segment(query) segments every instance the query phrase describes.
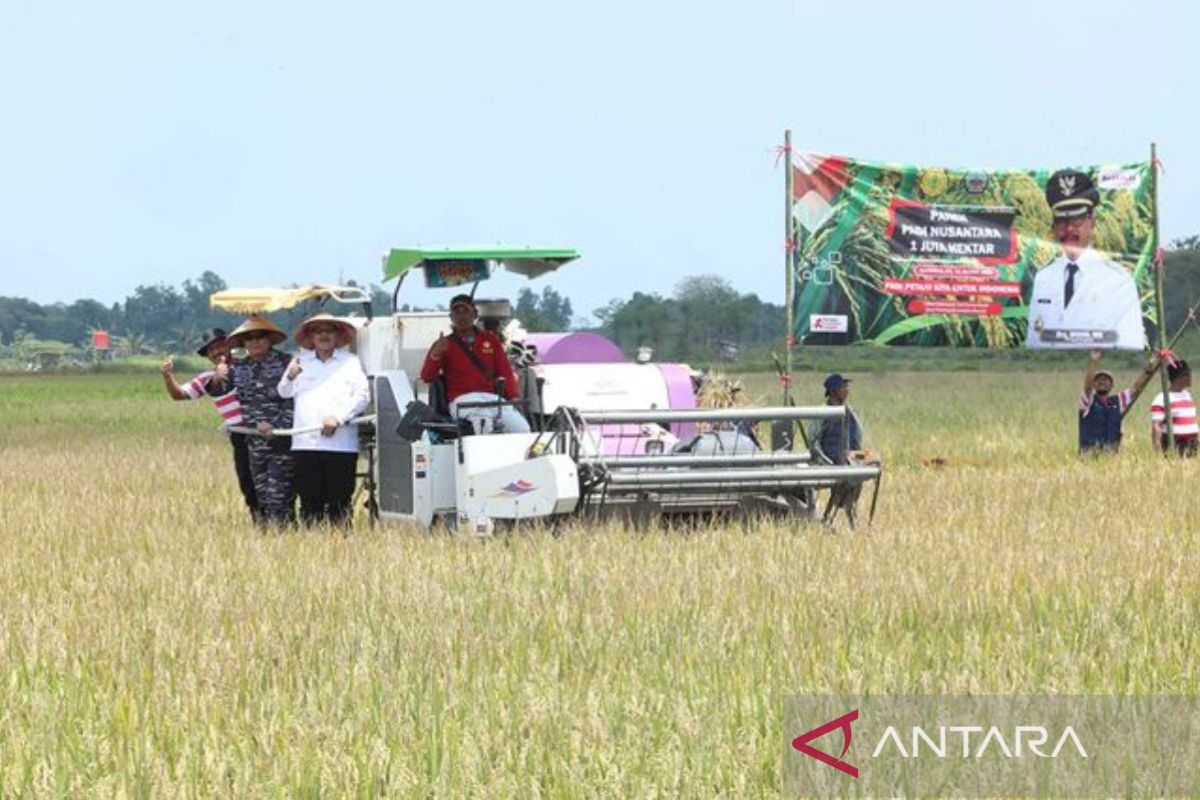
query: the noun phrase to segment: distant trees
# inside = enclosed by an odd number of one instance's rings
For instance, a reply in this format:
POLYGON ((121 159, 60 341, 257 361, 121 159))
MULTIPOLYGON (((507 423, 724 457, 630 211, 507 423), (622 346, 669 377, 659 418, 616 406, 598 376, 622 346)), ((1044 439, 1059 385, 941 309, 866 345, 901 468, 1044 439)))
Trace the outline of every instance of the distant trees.
MULTIPOLYGON (((88 344, 91 330, 103 329, 125 340, 136 342, 139 350, 181 350, 190 348, 203 329, 216 326, 228 328, 238 323, 239 316, 209 309, 209 295, 226 287, 225 281, 213 272, 204 272, 197 279, 185 281, 179 289, 162 284, 140 285, 122 302, 108 306, 91 299, 82 299, 69 304, 59 303, 43 306, 23 298, 0 297, 0 345, 12 346, 29 337, 39 340, 58 341, 81 347, 88 344)), ((120 347, 114 337, 114 347, 120 347)))
POLYGON ((709 275, 687 277, 677 285, 671 298, 637 292, 628 300, 614 300, 595 313, 601 331, 629 354, 642 345, 653 347, 657 358, 668 360, 704 360, 718 357, 732 349, 783 341, 785 317, 783 306, 763 302, 755 294, 739 294, 724 277, 709 275))
POLYGON ((1192 304, 1200 303, 1200 235, 1174 241, 1165 252, 1164 292, 1163 296, 1165 317, 1167 322, 1166 330, 1169 337, 1185 322, 1188 309, 1192 304))
MULTIPOLYGON (((186 350, 194 344, 201 331, 210 327, 233 328, 242 317, 209 309, 209 296, 227 287, 221 276, 208 271, 176 288, 162 284, 140 285, 122 302, 107 306, 90 298, 44 306, 24 298, 0 297, 0 347, 12 352, 36 349, 38 342, 54 342, 73 347, 86 347, 92 329, 105 329, 114 336, 114 347, 123 351, 186 350)), ((660 360, 701 361, 720 358, 733 350, 780 345, 785 335, 785 307, 760 300, 756 295, 739 293, 725 277, 700 274, 680 280, 669 298, 656 293, 635 292, 626 299, 614 299, 594 313, 600 331, 631 355, 640 346, 651 346, 660 360)), ((1200 302, 1200 235, 1176 240, 1166 250, 1164 302, 1168 333, 1173 333, 1184 322, 1191 303, 1200 302)), ((547 285, 539 294, 528 288, 520 289, 513 314, 529 331, 565 331, 572 327, 573 310, 571 300, 547 285)), ((391 314, 391 291, 374 283, 368 287, 375 315, 391 314)))
POLYGON ((12 345, 25 335, 41 340, 56 340, 69 343, 82 344, 87 338, 90 330, 97 328, 110 329, 123 313, 119 303, 109 308, 94 300, 78 300, 70 304, 59 303, 45 306, 40 305, 24 298, 0 297, 0 344, 12 345))
MULTIPOLYGON (((225 280, 211 270, 206 272, 175 287, 159 283, 138 286, 121 302, 108 306, 91 299, 78 300, 69 304, 60 303, 41 305, 24 298, 0 297, 0 347, 13 356, 18 341, 55 341, 86 349, 90 342, 90 332, 96 329, 107 330, 112 336, 112 350, 119 353, 185 351, 192 349, 205 329, 216 327, 233 329, 245 316, 210 309, 210 295, 228 288, 225 280)), ((373 284, 364 288, 371 296, 373 312, 377 315, 391 314, 391 291, 373 284)), ((291 316, 300 318, 316 309, 314 305, 293 310, 291 316)), ((350 313, 351 309, 334 304, 334 313, 350 313)))
POLYGON ((185 331, 179 331, 180 325, 186 325, 190 322, 187 305, 183 296, 173 288, 161 285, 135 287, 134 294, 125 301, 122 330, 127 333, 148 336, 155 333, 155 338, 172 348, 176 347, 185 331))
POLYGON ((513 309, 513 314, 529 332, 545 332, 566 331, 571 327, 572 317, 572 307, 570 301, 548 286, 543 288, 541 295, 536 295, 530 288, 522 288, 518 295, 517 303, 513 309))
POLYGON ((4 344, 13 344, 20 333, 27 332, 40 338, 52 338, 47 332, 47 310, 32 301, 22 298, 5 298, 0 298, 0 333, 4 344))
POLYGON ((78 343, 89 340, 90 332, 95 329, 107 330, 112 327, 114 321, 120 317, 120 309, 106 306, 93 299, 76 300, 66 307, 66 313, 55 323, 56 334, 53 338, 68 342, 78 343))

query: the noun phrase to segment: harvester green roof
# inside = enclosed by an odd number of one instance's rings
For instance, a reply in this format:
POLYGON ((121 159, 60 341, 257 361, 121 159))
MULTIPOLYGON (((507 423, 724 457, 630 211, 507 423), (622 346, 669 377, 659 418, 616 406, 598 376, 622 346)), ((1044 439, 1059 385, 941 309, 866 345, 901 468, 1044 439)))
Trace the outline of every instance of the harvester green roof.
POLYGON ((414 268, 425 268, 427 283, 430 275, 441 264, 454 263, 476 267, 480 272, 489 274, 494 266, 502 265, 509 271, 526 276, 531 279, 552 271, 565 264, 580 257, 575 249, 546 247, 514 247, 482 246, 475 247, 413 248, 391 249, 384 259, 383 269, 385 281, 405 275, 414 268))

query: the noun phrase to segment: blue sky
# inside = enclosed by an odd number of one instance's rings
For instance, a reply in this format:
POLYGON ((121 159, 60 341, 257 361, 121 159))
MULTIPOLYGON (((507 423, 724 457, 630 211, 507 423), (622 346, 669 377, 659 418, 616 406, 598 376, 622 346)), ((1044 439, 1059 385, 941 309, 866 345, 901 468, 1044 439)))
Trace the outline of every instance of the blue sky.
MULTIPOLYGON (((380 278, 380 256, 389 246, 475 243, 550 244, 578 247, 584 259, 530 286, 550 285, 570 296, 579 315, 636 290, 668 293, 686 274, 717 273, 773 302, 782 301, 782 179, 770 150, 791 126, 798 148, 888 160, 963 166, 1047 166, 1141 160, 1156 139, 1166 169, 1161 186, 1163 240, 1200 233, 1200 157, 1197 153, 1200 10, 1192 3, 1002 3, 748 2, 737 4, 610 2, 415 3, 354 0, 337 4, 212 2, 204 4, 7 0, 0 22, 0 93, 6 108, 0 132, 0 293, 49 302, 91 297, 113 303, 144 283, 176 284, 211 269, 235 286, 380 278)), ((513 294, 525 281, 507 276, 480 294, 513 294)), ((404 288, 414 302, 445 302, 444 294, 404 288)))

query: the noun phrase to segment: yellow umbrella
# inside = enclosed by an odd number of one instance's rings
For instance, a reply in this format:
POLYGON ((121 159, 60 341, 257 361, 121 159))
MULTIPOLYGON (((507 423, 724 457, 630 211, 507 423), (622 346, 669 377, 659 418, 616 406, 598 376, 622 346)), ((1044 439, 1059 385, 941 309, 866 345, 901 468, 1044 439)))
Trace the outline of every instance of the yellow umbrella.
POLYGON ((304 286, 285 288, 272 287, 227 289, 213 294, 210 298, 210 308, 239 313, 268 313, 291 308, 305 301, 330 297, 343 302, 362 302, 365 298, 369 303, 369 297, 358 287, 313 284, 304 286))

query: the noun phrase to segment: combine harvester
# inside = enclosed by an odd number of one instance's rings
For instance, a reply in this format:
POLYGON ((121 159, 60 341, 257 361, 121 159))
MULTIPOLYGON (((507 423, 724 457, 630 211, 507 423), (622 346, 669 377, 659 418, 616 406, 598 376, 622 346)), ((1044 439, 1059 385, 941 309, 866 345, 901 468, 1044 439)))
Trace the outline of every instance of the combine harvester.
MULTIPOLYGON (((342 317, 358 328, 357 351, 371 382, 374 411, 361 436, 367 468, 362 476, 373 518, 430 527, 441 523, 487 533, 495 524, 583 515, 618 514, 636 521, 743 513, 810 519, 817 517, 816 489, 832 488, 822 519, 830 521, 839 509, 855 524, 855 505, 863 482, 876 484, 869 511, 873 515, 881 471, 879 463, 815 464, 808 450, 793 447, 793 433, 807 421, 841 419, 846 409, 835 406, 698 408, 698 374, 683 364, 652 364, 645 349, 630 363, 608 339, 592 334, 509 335, 508 346, 520 384, 521 399, 513 403, 530 422, 532 433, 505 433, 499 419, 499 403, 461 410, 471 421, 452 419, 441 381, 426 387, 417 377, 429 346, 449 328, 446 311, 397 312, 400 289, 410 274, 420 272, 429 288, 477 286, 501 268, 534 279, 578 258, 575 250, 539 248, 392 249, 384 258, 384 280, 396 280, 391 317, 372 318, 369 297, 356 287, 307 286, 296 289, 225 290, 212 296, 212 307, 243 313, 267 313, 311 301, 362 305, 363 315, 342 317), (771 447, 760 446, 759 430, 770 432, 771 447)), ((476 299, 481 326, 503 333, 512 316, 509 301, 476 299)))

